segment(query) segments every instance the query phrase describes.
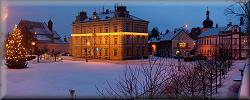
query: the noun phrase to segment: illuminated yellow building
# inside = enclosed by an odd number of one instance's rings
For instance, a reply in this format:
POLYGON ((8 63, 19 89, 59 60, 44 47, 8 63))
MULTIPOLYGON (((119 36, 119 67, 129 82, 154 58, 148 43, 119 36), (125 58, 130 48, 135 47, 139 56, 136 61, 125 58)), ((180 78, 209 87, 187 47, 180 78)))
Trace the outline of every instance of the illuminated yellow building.
POLYGON ((87 58, 94 59, 102 59, 117 60, 136 59, 144 57, 147 57, 147 52, 148 30, 148 23, 150 22, 141 19, 129 14, 129 11, 127 11, 125 6, 116 6, 114 11, 108 10, 107 8, 104 12, 104 7, 102 12, 96 13, 98 12, 93 12, 92 17, 88 17, 86 12, 83 11, 79 13, 72 25, 71 43, 71 52, 73 57, 87 58))

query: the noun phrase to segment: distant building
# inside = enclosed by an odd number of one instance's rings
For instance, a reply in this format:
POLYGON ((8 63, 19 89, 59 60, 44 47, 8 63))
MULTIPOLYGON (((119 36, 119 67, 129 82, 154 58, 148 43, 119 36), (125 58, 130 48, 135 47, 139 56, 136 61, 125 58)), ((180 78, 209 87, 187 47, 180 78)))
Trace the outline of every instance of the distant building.
POLYGON ((144 57, 147 57, 147 52, 148 30, 148 21, 141 19, 129 14, 129 11, 127 11, 126 6, 115 6, 115 10, 113 11, 106 9, 101 12, 97 13, 95 10, 89 18, 86 12, 82 11, 77 15, 75 20, 72 24, 71 45, 70 43, 71 48, 71 52, 73 57, 85 58, 98 59, 121 60, 132 59, 136 59, 144 57))
POLYGON ((160 39, 153 38, 149 40, 150 52, 152 52, 152 54, 157 55, 161 57, 165 57, 184 56, 189 56, 190 54, 190 52, 193 48, 195 44, 193 39, 189 36, 187 31, 183 29, 179 29, 177 30, 163 34, 159 35, 159 37, 160 39))
POLYGON ((23 34, 24 39, 25 47, 28 53, 32 52, 37 46, 37 48, 46 50, 51 51, 54 49, 56 51, 58 51, 62 53, 68 52, 69 47, 69 43, 65 40, 67 39, 62 40, 62 39, 58 33, 54 30, 53 29, 53 23, 50 19, 48 22, 48 24, 47 24, 43 22, 38 22, 25 20, 21 20, 18 25, 17 27, 20 29, 23 34))
POLYGON ((243 19, 241 16, 240 24, 238 25, 232 25, 232 23, 231 23, 224 27, 220 27, 210 28, 207 29, 198 36, 198 50, 199 54, 206 56, 210 59, 213 55, 221 53, 220 50, 224 51, 222 52, 227 52, 227 54, 230 54, 233 58, 234 59, 242 59, 246 58, 247 54, 247 50, 248 48, 247 43, 246 26, 243 21, 243 19))

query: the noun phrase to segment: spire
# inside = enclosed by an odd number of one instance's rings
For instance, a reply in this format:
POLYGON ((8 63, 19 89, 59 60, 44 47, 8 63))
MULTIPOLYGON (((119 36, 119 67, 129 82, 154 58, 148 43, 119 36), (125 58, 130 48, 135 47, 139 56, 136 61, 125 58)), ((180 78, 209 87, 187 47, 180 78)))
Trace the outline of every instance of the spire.
POLYGON ((209 19, 209 11, 207 6, 206 17, 206 19, 209 19))

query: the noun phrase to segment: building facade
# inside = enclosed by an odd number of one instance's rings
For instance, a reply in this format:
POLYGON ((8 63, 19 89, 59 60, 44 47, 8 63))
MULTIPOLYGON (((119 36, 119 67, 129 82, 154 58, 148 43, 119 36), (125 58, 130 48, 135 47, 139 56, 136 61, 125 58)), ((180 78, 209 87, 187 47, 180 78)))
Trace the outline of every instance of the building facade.
POLYGON ((63 40, 62 38, 53 28, 53 23, 50 19, 48 22, 49 23, 33 21, 25 20, 21 20, 17 26, 21 31, 23 35, 24 41, 24 46, 26 49, 28 54, 34 52, 35 47, 36 48, 44 50, 46 49, 49 52, 53 50, 58 52, 63 53, 69 52, 69 44, 65 37, 63 40))
POLYGON ((190 37, 186 31, 182 29, 179 29, 177 30, 163 34, 160 35, 158 40, 154 38, 153 37, 150 41, 149 39, 149 46, 150 44, 152 54, 155 54, 161 57, 170 57, 181 56, 179 57, 189 56, 191 51, 193 48, 195 44, 194 40, 190 37))
POLYGON ((221 27, 209 28, 202 32, 200 36, 198 36, 198 51, 200 55, 203 55, 209 58, 212 58, 214 54, 215 55, 219 55, 218 54, 223 52, 227 54, 232 56, 233 59, 245 59, 247 56, 247 51, 248 47, 247 44, 246 26, 244 23, 242 17, 239 25, 232 25, 231 21, 226 27, 221 27))
POLYGON ((71 49, 71 53, 73 57, 96 59, 120 60, 132 59, 136 59, 144 57, 147 57, 147 51, 148 29, 148 21, 141 19, 129 14, 129 11, 127 11, 125 6, 115 6, 115 10, 113 11, 106 9, 104 12, 104 7, 102 12, 96 13, 98 12, 93 12, 92 17, 88 17, 86 12, 81 11, 72 24, 71 45, 70 43, 71 49))

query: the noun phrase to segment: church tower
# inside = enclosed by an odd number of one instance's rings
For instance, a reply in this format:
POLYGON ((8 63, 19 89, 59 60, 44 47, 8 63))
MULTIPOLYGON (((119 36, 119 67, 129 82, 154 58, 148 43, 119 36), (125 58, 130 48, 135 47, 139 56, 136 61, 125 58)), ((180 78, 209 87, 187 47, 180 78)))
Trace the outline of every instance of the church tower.
POLYGON ((213 22, 214 21, 210 20, 209 16, 209 12, 208 7, 206 13, 206 18, 203 22, 203 28, 212 28, 213 26, 213 22))

